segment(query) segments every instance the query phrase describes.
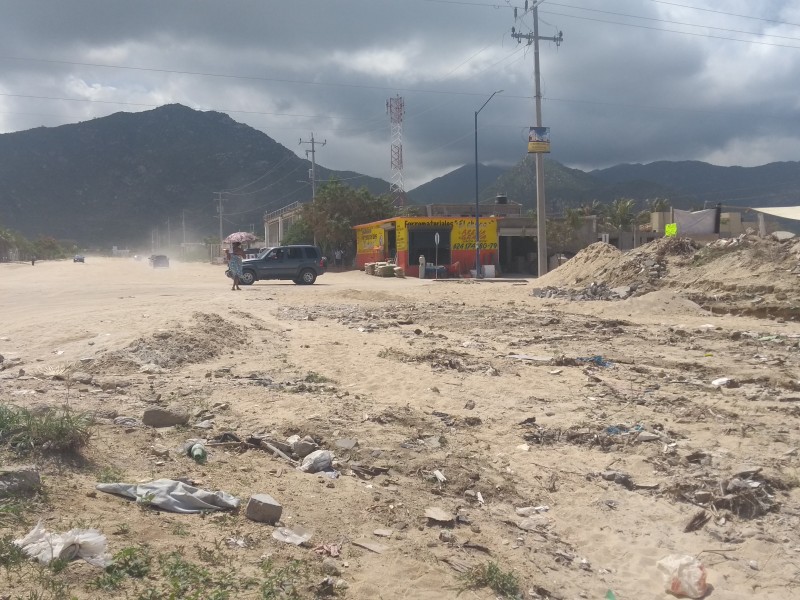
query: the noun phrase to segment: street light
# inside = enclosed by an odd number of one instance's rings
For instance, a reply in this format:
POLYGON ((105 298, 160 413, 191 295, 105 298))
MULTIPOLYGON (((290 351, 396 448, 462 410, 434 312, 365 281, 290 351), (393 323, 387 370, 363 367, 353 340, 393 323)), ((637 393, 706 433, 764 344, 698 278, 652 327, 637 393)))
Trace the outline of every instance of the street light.
POLYGON ((479 208, 479 195, 478 172, 478 129, 477 125, 478 119, 478 115, 481 111, 495 95, 505 90, 499 90, 494 92, 474 114, 475 166, 475 208, 476 212, 475 217, 476 254, 475 265, 476 267, 475 274, 476 279, 481 277, 480 268, 480 249, 479 218, 480 213, 479 208))

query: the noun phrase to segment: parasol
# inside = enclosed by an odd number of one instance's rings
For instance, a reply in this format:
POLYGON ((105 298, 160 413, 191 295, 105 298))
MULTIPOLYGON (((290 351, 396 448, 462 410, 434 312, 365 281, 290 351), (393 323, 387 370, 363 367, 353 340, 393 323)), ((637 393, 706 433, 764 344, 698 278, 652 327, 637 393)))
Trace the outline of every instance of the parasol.
POLYGON ((229 235, 224 239, 224 243, 233 243, 235 242, 246 243, 254 241, 258 239, 253 233, 249 232, 239 231, 241 232, 236 232, 229 235))

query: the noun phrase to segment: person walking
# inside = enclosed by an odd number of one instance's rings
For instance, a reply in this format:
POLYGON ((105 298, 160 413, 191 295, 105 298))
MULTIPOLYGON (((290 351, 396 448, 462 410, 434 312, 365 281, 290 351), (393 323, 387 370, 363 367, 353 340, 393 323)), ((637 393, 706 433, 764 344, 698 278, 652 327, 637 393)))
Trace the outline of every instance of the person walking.
POLYGON ((337 270, 340 270, 342 265, 342 261, 343 253, 341 249, 336 249, 334 252, 334 259, 337 270))
POLYGON ((228 263, 228 268, 231 274, 233 280, 233 284, 231 290, 241 290, 239 285, 242 274, 242 261, 245 255, 240 242, 233 242, 232 247, 230 250, 226 248, 225 252, 228 263))

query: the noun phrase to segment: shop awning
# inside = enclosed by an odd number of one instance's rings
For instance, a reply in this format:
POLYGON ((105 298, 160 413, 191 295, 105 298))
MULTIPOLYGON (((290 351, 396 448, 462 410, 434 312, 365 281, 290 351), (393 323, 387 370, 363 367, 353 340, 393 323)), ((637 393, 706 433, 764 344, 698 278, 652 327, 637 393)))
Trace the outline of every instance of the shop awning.
POLYGON ((774 207, 752 208, 753 211, 759 212, 780 218, 795 220, 800 220, 800 206, 792 206, 790 207, 774 207))

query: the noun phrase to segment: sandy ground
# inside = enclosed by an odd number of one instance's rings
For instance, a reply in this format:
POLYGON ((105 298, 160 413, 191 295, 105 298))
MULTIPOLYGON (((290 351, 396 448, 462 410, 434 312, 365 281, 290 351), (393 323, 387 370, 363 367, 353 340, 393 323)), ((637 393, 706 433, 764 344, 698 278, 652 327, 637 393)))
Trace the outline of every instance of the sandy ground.
MULTIPOLYGON (((48 499, 40 512, 9 528, 21 536, 40 515, 52 531, 92 525, 108 535, 110 552, 144 543, 160 552, 179 547, 224 548, 238 571, 249 574, 265 556, 322 563, 316 546, 341 542, 342 598, 439 599, 459 596, 458 568, 493 562, 518 575, 527 598, 604 598, 611 589, 619 600, 668 599, 656 561, 670 554, 697 555, 707 568, 711 599, 783 599, 800 596, 800 522, 798 325, 795 321, 712 314, 686 298, 677 285, 619 302, 573 302, 532 297, 535 280, 485 282, 378 278, 359 272, 327 273, 313 286, 264 281, 234 293, 217 265, 172 263, 169 269, 151 269, 146 262, 88 256, 85 264, 66 262, 0 265, 0 401, 39 410, 65 405, 97 415, 98 426, 82 461, 37 458, 48 499), (206 489, 227 491, 246 502, 251 494, 270 493, 283 505, 283 525, 302 525, 315 534, 307 547, 294 547, 272 539, 273 527, 246 519, 244 514, 204 516, 141 510, 127 500, 94 491, 100 473, 113 468, 126 483, 187 476, 206 489), (261 432, 278 439, 309 435, 337 455, 339 479, 295 471, 287 462, 259 449, 211 448, 207 465, 198 465, 178 451, 187 438, 210 437, 229 430, 242 438, 261 432), (147 407, 177 405, 191 413, 193 422, 211 417, 213 429, 125 427, 112 423, 117 416, 141 417, 147 407), (429 506, 460 515, 454 527, 442 527, 424 517, 429 506), (701 509, 711 518, 699 531, 683 532, 688 521, 701 509), (357 477, 352 463, 389 469, 374 477, 357 477), (546 505, 547 509, 525 522, 515 508, 546 505), (350 543, 363 538, 384 546, 382 554, 350 543), (738 474, 749 482, 741 493, 729 483, 738 474), (710 385, 720 377, 735 378, 734 388, 710 385), (169 458, 152 455, 153 445, 170 448, 169 458), (357 439, 357 448, 342 450, 337 440, 357 439), (58 375, 87 372, 84 384, 58 375), (652 434, 652 442, 638 439, 637 426, 652 434), (227 548, 229 539, 245 540, 244 547, 227 548), (373 535, 376 529, 391 529, 391 538, 373 535)), ((63 574, 77 598, 135 597, 143 583, 127 580, 122 591, 102 592, 86 587, 98 569, 74 561, 63 574)), ((0 597, 27 597, 38 583, 0 570, 0 597)), ((31 462, 2 448, 0 465, 31 462)), ((469 590, 458 597, 493 598, 489 590, 469 590)))

